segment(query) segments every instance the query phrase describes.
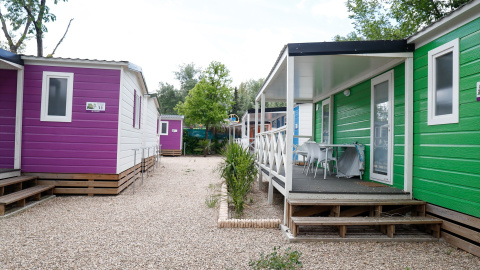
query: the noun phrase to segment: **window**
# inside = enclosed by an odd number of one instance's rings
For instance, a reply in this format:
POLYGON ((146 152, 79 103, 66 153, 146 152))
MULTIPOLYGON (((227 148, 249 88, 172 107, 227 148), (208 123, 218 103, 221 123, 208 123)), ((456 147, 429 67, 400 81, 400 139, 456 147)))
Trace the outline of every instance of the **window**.
POLYGON ((428 125, 432 125, 458 123, 459 119, 459 40, 456 39, 432 50, 428 52, 428 125))
POLYGON ((136 128, 140 129, 141 125, 141 95, 137 95, 136 90, 134 90, 134 101, 133 120, 133 127, 136 128))
POLYGON ((160 121, 161 127, 160 135, 168 135, 168 130, 169 122, 165 121, 160 121))
POLYGON ((51 72, 43 71, 42 89, 41 112, 41 121, 64 122, 72 122, 72 110, 73 88, 73 82, 74 74, 72 73, 51 72))
POLYGON ((322 120, 321 131, 322 129, 321 142, 325 144, 331 143, 330 142, 330 121, 331 123, 330 114, 330 98, 327 99, 323 101, 322 102, 322 120))

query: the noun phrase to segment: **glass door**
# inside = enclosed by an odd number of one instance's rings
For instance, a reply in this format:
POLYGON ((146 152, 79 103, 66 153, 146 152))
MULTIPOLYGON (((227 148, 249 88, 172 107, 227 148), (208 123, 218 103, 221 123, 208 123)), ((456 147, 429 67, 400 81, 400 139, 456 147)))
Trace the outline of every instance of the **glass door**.
POLYGON ((370 179, 388 184, 392 184, 392 165, 393 127, 393 71, 391 71, 372 79, 371 85, 371 123, 370 156, 370 179))
POLYGON ((325 144, 329 144, 330 142, 330 125, 331 121, 330 116, 330 98, 327 99, 323 101, 322 102, 322 130, 321 128, 322 133, 321 142, 325 144))

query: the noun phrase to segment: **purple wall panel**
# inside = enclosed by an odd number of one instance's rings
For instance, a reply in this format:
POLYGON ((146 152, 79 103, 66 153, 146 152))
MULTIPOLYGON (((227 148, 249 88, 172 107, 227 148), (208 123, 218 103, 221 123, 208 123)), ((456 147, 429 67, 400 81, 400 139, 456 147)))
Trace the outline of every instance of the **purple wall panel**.
POLYGON ((164 121, 169 122, 168 131, 168 135, 161 135, 160 138, 160 144, 162 145, 162 149, 179 150, 181 149, 181 137, 183 130, 181 124, 181 120, 161 120, 164 121), (172 132, 172 129, 177 129, 177 132, 175 133, 172 132))
POLYGON ((0 168, 5 168, 14 169, 15 136, 16 105, 17 79, 17 70, 4 70, 0 69, 0 168))
POLYGON ((22 152, 22 171, 29 172, 74 173, 97 173, 112 174, 116 173, 120 79, 120 70, 116 70, 25 65, 22 152), (74 73, 73 91, 72 122, 68 123, 58 122, 40 122, 40 115, 43 71, 60 72, 69 72, 74 73), (106 112, 93 113, 86 111, 86 101, 91 102, 106 102, 106 112))

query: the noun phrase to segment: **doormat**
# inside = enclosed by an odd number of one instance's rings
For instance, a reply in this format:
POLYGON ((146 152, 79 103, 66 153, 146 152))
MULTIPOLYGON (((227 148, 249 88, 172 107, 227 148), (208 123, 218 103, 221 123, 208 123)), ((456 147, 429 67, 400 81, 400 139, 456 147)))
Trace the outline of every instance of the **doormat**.
POLYGON ((356 184, 357 184, 369 187, 387 187, 389 186, 378 183, 373 182, 369 182, 363 181, 365 182, 356 182, 356 184))

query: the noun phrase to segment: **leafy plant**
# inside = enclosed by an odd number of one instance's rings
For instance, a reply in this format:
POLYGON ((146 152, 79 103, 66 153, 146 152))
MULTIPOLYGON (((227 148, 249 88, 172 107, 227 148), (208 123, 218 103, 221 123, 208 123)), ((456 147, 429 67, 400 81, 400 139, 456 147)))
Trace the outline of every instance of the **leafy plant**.
POLYGON ((209 140, 207 139, 203 140, 198 141, 199 148, 197 149, 201 149, 204 155, 204 158, 210 152, 211 144, 209 140))
POLYGON ((260 259, 256 261, 250 259, 249 265, 256 269, 273 269, 277 270, 284 269, 297 269, 302 267, 303 265, 299 260, 302 253, 298 251, 291 251, 290 247, 286 248, 283 254, 280 251, 280 247, 274 247, 272 253, 266 255, 262 252, 260 255, 260 259))
POLYGON ((184 130, 183 133, 183 141, 185 144, 185 150, 186 154, 192 154, 194 153, 194 149, 196 149, 198 145, 199 139, 195 137, 191 136, 189 136, 189 134, 187 130, 184 130))
POLYGON ((217 193, 217 188, 214 184, 210 184, 208 188, 209 192, 209 193, 206 199, 205 198, 205 202, 208 208, 212 208, 216 207, 220 197, 220 194, 217 193))
POLYGON ((224 161, 220 166, 221 176, 225 179, 227 186, 227 190, 229 198, 233 205, 237 216, 240 216, 243 212, 245 202, 247 195, 250 191, 253 182, 257 173, 257 169, 255 165, 255 158, 254 154, 249 152, 249 151, 238 144, 234 143, 229 143, 223 153, 224 161))

